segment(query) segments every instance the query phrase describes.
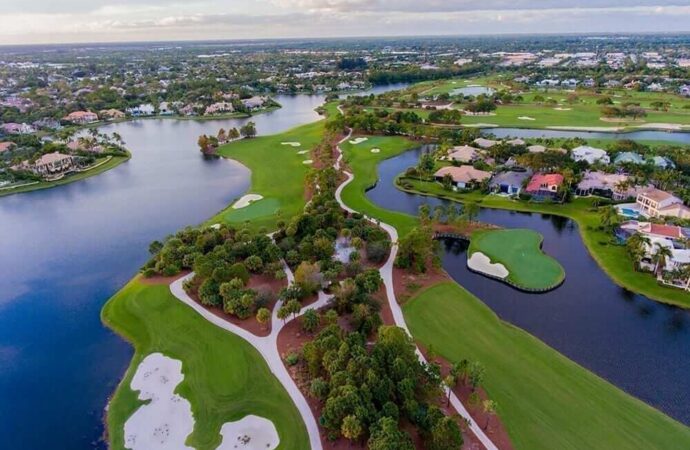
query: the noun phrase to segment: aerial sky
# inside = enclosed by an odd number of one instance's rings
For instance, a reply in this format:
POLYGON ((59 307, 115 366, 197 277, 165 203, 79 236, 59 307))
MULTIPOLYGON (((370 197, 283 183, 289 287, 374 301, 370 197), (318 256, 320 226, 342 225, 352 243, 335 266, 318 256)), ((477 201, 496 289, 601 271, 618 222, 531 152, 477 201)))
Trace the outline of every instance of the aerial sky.
POLYGON ((690 0, 350 0, 0 0, 0 44, 169 40, 234 39, 296 37, 395 36, 414 35, 465 35, 523 33, 690 32, 690 0))

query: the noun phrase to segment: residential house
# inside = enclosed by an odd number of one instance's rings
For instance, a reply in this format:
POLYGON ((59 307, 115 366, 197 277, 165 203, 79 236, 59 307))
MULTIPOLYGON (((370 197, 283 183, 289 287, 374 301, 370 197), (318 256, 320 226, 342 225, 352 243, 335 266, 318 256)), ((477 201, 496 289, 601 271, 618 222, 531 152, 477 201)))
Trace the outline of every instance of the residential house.
POLYGON ((614 164, 618 165, 625 164, 645 164, 645 159, 640 154, 633 152, 621 152, 616 156, 614 160, 614 164))
POLYGON ((639 233, 650 238, 657 238, 670 239, 674 241, 679 241, 688 237, 690 231, 681 227, 672 225, 659 224, 641 221, 631 220, 620 224, 619 228, 626 233, 628 237, 635 233, 639 233))
POLYGON ((652 159, 653 164, 657 167, 663 169, 673 169, 676 167, 675 163, 668 158, 667 157, 659 156, 654 156, 652 159))
POLYGON ((576 187, 576 195, 583 196, 595 195, 609 198, 618 201, 636 197, 638 193, 648 189, 648 187, 634 186, 628 186, 627 184, 629 177, 623 174, 611 174, 598 171, 586 171, 582 180, 576 187))
POLYGON ((442 181, 446 175, 450 175, 455 186, 462 189, 471 188, 491 177, 491 173, 473 168, 475 167, 467 165, 463 165, 458 167, 450 166, 439 169, 433 176, 439 181, 442 181))
POLYGON ((605 150, 589 146, 580 146, 575 148, 571 152, 571 158, 576 161, 585 161, 591 165, 597 163, 609 164, 610 158, 605 150))
POLYGON ((232 103, 223 101, 224 102, 218 102, 212 104, 205 108, 204 115, 210 115, 219 114, 229 112, 233 112, 234 110, 232 103))
POLYGON ((174 114, 174 111, 171 106, 168 102, 161 102, 159 105, 159 115, 165 116, 169 116, 174 114))
POLYGON ((650 189, 637 195, 636 204, 642 214, 649 217, 667 217, 690 218, 690 209, 685 206, 680 198, 676 197, 672 194, 658 189, 650 189))
POLYGON ((563 185, 564 179, 563 175, 555 173, 544 174, 542 173, 536 173, 530 180, 525 190, 525 192, 537 198, 554 198, 558 194, 559 188, 563 185))
POLYGON ((473 141, 477 146, 478 146, 484 149, 487 149, 492 147, 498 143, 498 141, 482 138, 478 138, 473 141))
POLYGON ((0 129, 7 134, 30 134, 36 131, 32 126, 25 123, 7 123, 0 125, 0 129))
POLYGON ((479 158, 480 156, 479 150, 475 148, 470 146, 465 145, 463 146, 455 147, 451 149, 448 158, 451 160, 458 161, 464 163, 468 163, 473 161, 479 158))
POLYGON ((267 99, 265 97, 257 96, 250 97, 252 98, 242 100, 242 104, 247 108, 251 110, 251 109, 255 109, 259 108, 263 106, 267 99))
POLYGON ((37 129, 41 129, 58 130, 62 128, 59 121, 55 119, 49 117, 45 117, 37 120, 31 124, 37 129))
POLYGON ((105 110, 101 110, 99 113, 102 118, 106 120, 114 120, 121 119, 125 118, 125 113, 119 110, 115 109, 107 109, 105 110))
POLYGON ((531 171, 506 171, 495 175, 491 180, 490 185, 491 191, 499 194, 514 195, 519 195, 522 190, 526 180, 530 179, 532 175, 531 171))
POLYGON ((85 124, 97 122, 99 119, 97 114, 90 111, 74 111, 63 118, 63 120, 76 124, 85 124))
POLYGON ((527 147, 528 152, 533 153, 542 153, 546 151, 547 149, 545 146, 541 145, 531 145, 527 147))
POLYGON ((525 141, 521 139, 517 138, 516 139, 508 140, 507 139, 506 144, 508 144, 512 146, 521 146, 525 145, 525 141))
POLYGON ((126 111, 129 114, 134 117, 138 117, 149 116, 154 115, 155 111, 155 107, 151 104, 142 104, 135 107, 127 108, 126 111))
POLYGON ((57 152, 42 155, 34 164, 32 169, 35 173, 46 176, 64 173, 72 170, 75 166, 75 160, 73 156, 59 153, 57 152))
POLYGON ((2 154, 6 152, 11 150, 15 145, 13 142, 8 142, 10 141, 6 142, 0 142, 0 154, 2 154))

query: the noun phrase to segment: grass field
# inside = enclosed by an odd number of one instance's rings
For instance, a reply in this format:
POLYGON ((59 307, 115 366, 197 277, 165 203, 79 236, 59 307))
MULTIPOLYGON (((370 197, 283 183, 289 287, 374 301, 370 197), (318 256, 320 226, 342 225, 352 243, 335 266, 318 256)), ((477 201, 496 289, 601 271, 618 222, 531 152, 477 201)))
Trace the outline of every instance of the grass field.
POLYGON ((507 428, 515 448, 531 450, 546 449, 657 449, 690 448, 690 429, 627 394, 568 359, 524 331, 503 322, 478 299, 455 283, 447 282, 433 286, 405 304, 403 308, 407 323, 414 337, 427 346, 431 345, 438 354, 451 361, 458 361, 464 358, 480 361, 486 367, 486 376, 483 385, 490 397, 498 402, 498 414, 507 428))
POLYGON ((411 183, 413 192, 460 202, 476 201, 481 207, 560 215, 574 220, 578 225, 581 236, 591 255, 616 284, 660 302, 671 304, 690 309, 690 296, 687 292, 658 284, 652 275, 634 271, 632 263, 627 254, 624 246, 613 244, 611 233, 599 228, 601 220, 598 212, 592 208, 592 198, 578 198, 569 203, 563 204, 529 203, 493 195, 488 195, 477 192, 459 193, 446 191, 438 183, 420 182, 415 179, 406 178, 405 181, 411 183))
POLYGON ((314 123, 298 127, 279 134, 236 141, 220 147, 217 151, 219 155, 239 161, 252 171, 250 192, 262 195, 264 198, 244 208, 238 209, 226 208, 207 222, 211 223, 224 222, 238 224, 245 223, 252 229, 266 228, 274 229, 278 220, 287 220, 299 213, 305 205, 305 178, 311 166, 303 164, 304 160, 310 159, 309 154, 299 154, 300 151, 310 150, 320 142, 324 126, 324 121, 319 121, 314 123), (281 144, 281 142, 294 142, 301 142, 299 148, 281 144))
POLYGON ((415 226, 417 222, 416 218, 400 213, 387 210, 379 207, 369 201, 365 194, 366 189, 374 185, 377 180, 377 167, 380 162, 415 147, 420 144, 401 137, 369 136, 367 141, 354 145, 347 141, 340 145, 344 154, 344 160, 350 168, 355 178, 342 192, 342 199, 348 206, 369 216, 380 220, 397 228, 400 236, 403 236, 415 226), (375 153, 371 152, 371 148, 378 148, 381 152, 375 153))
POLYGON ((97 175, 114 168, 130 159, 131 155, 126 156, 115 156, 106 162, 106 158, 101 158, 93 164, 97 164, 104 161, 101 165, 92 169, 83 172, 79 172, 65 177, 59 180, 53 181, 43 181, 38 183, 11 189, 6 189, 0 190, 0 197, 3 196, 50 188, 78 181, 97 175))
POLYGON ((307 432, 293 403, 278 381, 270 372, 262 357, 246 342, 234 335, 214 326, 173 297, 167 285, 145 285, 135 279, 108 301, 102 312, 102 321, 134 345, 135 354, 125 375, 110 403, 107 420, 110 449, 124 449, 124 423, 141 404, 129 385, 138 365, 146 355, 156 351, 182 361, 185 379, 175 391, 191 402, 196 427, 186 443, 198 449, 214 449, 221 443, 220 428, 223 423, 238 420, 248 414, 260 415, 273 421, 279 434, 281 443, 280 449, 302 450, 308 448, 307 432))
POLYGON ((509 229, 503 230, 478 231, 473 233, 468 251, 468 256, 476 252, 480 252, 489 257, 492 263, 502 263, 509 272, 507 280, 522 288, 539 290, 552 288, 563 281, 565 274, 563 267, 553 258, 545 254, 540 248, 543 238, 539 233, 528 229, 509 229))

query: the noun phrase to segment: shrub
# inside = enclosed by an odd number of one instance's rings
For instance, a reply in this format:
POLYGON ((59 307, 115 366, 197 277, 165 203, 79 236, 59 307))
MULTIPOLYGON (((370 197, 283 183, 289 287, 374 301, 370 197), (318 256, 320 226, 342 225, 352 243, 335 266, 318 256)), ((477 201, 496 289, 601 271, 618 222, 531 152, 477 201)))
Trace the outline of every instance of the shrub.
POLYGON ((250 274, 246 267, 243 263, 234 263, 230 268, 230 275, 231 275, 230 279, 238 278, 238 279, 242 280, 243 284, 245 285, 249 282, 250 274))
POLYGON ((154 268, 150 267, 149 267, 145 269, 144 269, 142 273, 145 278, 150 278, 156 275, 156 272, 154 268))
POLYGON ((369 261, 376 263, 380 263, 384 261, 390 252, 391 244, 390 240, 378 240, 380 241, 367 242, 366 247, 366 256, 369 261))
POLYGON ((285 361, 288 366, 292 366, 296 365, 299 361, 299 354, 294 352, 291 352, 286 356, 285 361))
POLYGON ((262 258, 256 255, 248 256, 245 261, 245 265, 248 270, 253 273, 257 273, 261 271, 263 267, 263 263, 262 258))
POLYGON ((198 293, 199 298, 202 304, 209 306, 219 306, 222 302, 222 298, 219 293, 219 287, 218 283, 213 280, 209 278, 204 281, 199 288, 198 293))

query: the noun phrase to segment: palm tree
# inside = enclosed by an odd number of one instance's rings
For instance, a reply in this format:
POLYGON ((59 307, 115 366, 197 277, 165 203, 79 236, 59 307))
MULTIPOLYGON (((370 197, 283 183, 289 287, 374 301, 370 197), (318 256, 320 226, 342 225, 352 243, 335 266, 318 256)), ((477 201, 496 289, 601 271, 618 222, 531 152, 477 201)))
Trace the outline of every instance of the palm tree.
POLYGON ((467 202, 464 206, 464 215, 467 220, 471 223, 479 214, 480 210, 480 208, 477 202, 467 202))
POLYGON ((626 245, 627 251, 633 261, 634 269, 636 271, 638 267, 638 263, 645 253, 645 248, 650 245, 650 239, 638 233, 636 233, 627 240, 626 245))
POLYGON ((656 242, 654 246, 655 251, 652 256, 652 260, 655 264, 655 268, 654 273, 658 276, 665 266, 668 258, 672 257, 672 252, 669 247, 665 246, 658 242, 656 242))
POLYGON ((607 206, 602 208, 600 213, 601 223, 604 227, 611 228, 616 224, 618 220, 618 216, 617 211, 613 206, 607 206))
POLYGON ((441 223, 443 218, 446 214, 446 209, 444 205, 443 204, 439 204, 434 207, 434 211, 433 216, 435 222, 440 223, 441 223))

